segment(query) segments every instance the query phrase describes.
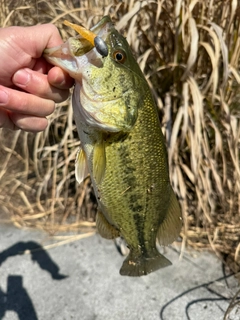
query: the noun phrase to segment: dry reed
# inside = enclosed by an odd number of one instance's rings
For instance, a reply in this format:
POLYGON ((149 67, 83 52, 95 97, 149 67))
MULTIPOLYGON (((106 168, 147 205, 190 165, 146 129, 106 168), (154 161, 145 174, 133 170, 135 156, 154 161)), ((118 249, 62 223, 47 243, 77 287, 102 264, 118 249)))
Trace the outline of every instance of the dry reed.
MULTIPOLYGON (((240 45, 240 6, 238 1, 205 0, 127 1, 81 1, 81 7, 78 1, 32 1, 1 1, 0 17, 2 26, 17 25, 32 25, 38 23, 52 22, 58 27, 64 39, 73 34, 62 23, 64 19, 90 27, 105 14, 110 14, 116 23, 116 27, 124 32, 150 84, 159 107, 160 118, 167 141, 172 184, 179 198, 183 213, 184 223, 181 235, 183 249, 186 245, 199 249, 207 248, 213 251, 237 273, 240 268, 240 177, 239 154, 240 128, 239 123, 240 45)), ((47 229, 51 233, 66 230, 83 230, 89 221, 89 229, 93 228, 96 210, 96 205, 89 178, 81 185, 77 187, 74 175, 74 161, 79 142, 72 117, 71 99, 57 106, 55 113, 49 118, 49 127, 45 132, 34 135, 28 133, 12 132, 2 130, 0 138, 1 149, 0 168, 0 205, 8 218, 17 225, 47 229)))

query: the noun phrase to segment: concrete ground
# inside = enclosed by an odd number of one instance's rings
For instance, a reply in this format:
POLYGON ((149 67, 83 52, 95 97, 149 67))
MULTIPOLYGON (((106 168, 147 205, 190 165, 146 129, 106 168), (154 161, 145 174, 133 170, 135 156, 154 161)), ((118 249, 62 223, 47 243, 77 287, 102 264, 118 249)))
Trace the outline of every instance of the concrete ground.
MULTIPOLYGON (((95 320, 117 320, 134 319, 149 320, 153 319, 170 320, 182 320, 189 319, 194 320, 207 319, 216 320, 223 319, 231 299, 238 290, 238 285, 236 280, 233 276, 224 274, 222 266, 215 256, 207 253, 186 252, 180 262, 178 252, 170 247, 166 249, 166 256, 172 261, 173 265, 146 276, 135 278, 119 276, 119 270, 124 258, 119 254, 113 242, 101 238, 97 235, 48 249, 41 249, 45 246, 54 242, 46 234, 39 231, 18 229, 8 225, 0 225, 0 319, 7 320, 61 320, 66 319, 95 320)), ((240 319, 240 307, 235 307, 227 319, 240 319)))

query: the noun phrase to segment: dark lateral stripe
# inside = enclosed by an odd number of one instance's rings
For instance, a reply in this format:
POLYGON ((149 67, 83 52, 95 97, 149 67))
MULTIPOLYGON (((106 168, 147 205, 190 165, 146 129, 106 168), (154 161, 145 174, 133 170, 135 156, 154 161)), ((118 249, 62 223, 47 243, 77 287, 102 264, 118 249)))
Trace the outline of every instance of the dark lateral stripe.
POLYGON ((147 256, 147 249, 145 245, 145 240, 146 240, 144 236, 144 225, 145 219, 138 214, 137 213, 133 215, 133 218, 135 222, 136 229, 135 229, 138 241, 139 246, 140 244, 141 249, 141 253, 145 256, 147 256))

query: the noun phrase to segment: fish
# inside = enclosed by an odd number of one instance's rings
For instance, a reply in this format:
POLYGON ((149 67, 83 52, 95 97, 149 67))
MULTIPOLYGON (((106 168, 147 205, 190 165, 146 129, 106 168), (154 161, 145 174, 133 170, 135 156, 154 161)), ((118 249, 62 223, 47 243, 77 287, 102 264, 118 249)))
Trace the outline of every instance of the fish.
POLYGON ((45 50, 44 57, 51 63, 60 67, 69 73, 75 80, 75 86, 72 98, 73 113, 81 145, 77 157, 75 167, 76 179, 80 184, 89 173, 98 204, 98 210, 96 218, 96 226, 99 233, 103 238, 110 239, 122 237, 125 241, 129 249, 129 254, 125 259, 120 270, 121 275, 136 277, 148 274, 157 270, 171 265, 170 261, 157 250, 157 243, 164 246, 171 244, 179 235, 182 225, 182 216, 179 203, 170 183, 167 151, 165 139, 161 129, 157 107, 149 86, 134 56, 126 39, 115 28, 109 16, 104 16, 98 23, 89 30, 81 31, 77 25, 70 25, 78 32, 78 36, 69 38, 63 45, 45 50), (97 41, 93 41, 97 35, 97 41))

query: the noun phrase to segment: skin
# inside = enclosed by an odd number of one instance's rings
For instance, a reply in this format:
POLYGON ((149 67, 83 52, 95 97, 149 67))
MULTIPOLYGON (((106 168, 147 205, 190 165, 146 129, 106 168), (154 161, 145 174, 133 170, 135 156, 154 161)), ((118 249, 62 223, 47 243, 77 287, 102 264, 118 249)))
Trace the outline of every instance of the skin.
POLYGON ((36 132, 44 130, 47 127, 48 121, 46 117, 52 113, 55 108, 55 104, 66 100, 69 94, 69 89, 73 84, 73 79, 64 71, 61 68, 53 66, 45 60, 42 56, 44 49, 60 45, 63 43, 57 28, 51 24, 45 24, 29 27, 10 27, 0 29, 0 92, 0 128, 3 127, 16 130, 20 129, 31 132, 36 132))

